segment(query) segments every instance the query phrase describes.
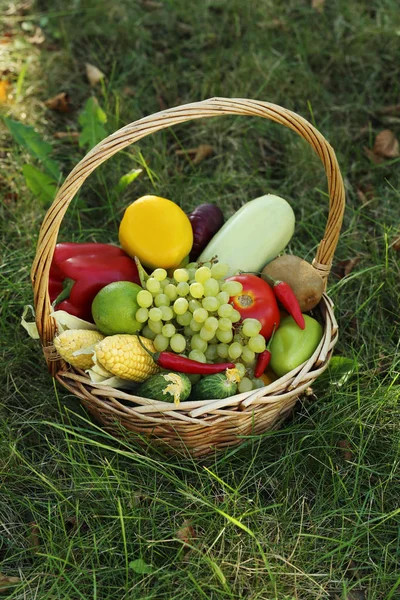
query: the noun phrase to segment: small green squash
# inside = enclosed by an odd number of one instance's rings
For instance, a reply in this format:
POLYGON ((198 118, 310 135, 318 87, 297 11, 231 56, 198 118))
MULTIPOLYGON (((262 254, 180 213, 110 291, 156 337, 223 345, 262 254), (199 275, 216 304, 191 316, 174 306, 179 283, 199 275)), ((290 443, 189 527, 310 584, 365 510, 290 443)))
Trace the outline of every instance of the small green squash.
POLYGON ((224 372, 203 376, 193 387, 191 398, 195 400, 222 399, 229 397, 237 393, 237 385, 240 381, 240 376, 238 371, 235 367, 234 369, 228 369, 224 372))
POLYGON ((170 372, 162 372, 152 376, 139 385, 136 392, 138 396, 168 402, 174 402, 176 406, 182 401, 187 400, 191 392, 192 387, 189 379, 184 373, 170 372))

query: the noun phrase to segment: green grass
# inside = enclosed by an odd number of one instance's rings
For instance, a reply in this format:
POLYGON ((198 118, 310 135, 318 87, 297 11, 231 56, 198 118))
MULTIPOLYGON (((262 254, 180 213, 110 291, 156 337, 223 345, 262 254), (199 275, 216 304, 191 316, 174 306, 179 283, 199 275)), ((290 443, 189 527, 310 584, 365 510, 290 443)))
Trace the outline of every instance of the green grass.
MULTIPOLYGON (((0 125, 1 267, 0 349, 1 353, 0 448, 0 570, 3 576, 20 577, 20 584, 9 587, 6 596, 15 599, 220 599, 283 600, 346 599, 390 600, 400 597, 399 496, 399 256, 391 246, 399 224, 399 158, 374 166, 364 154, 378 132, 389 127, 400 138, 399 115, 383 115, 379 109, 399 102, 398 53, 400 21, 395 0, 326 3, 321 15, 307 2, 213 0, 197 3, 174 0, 156 3, 90 1, 69 3, 36 1, 26 13, 10 11, 3 20, 11 42, 1 45, 0 69, 11 84, 15 99, 2 108, 6 115, 34 126, 53 146, 53 154, 65 176, 85 153, 75 144, 52 137, 55 131, 79 130, 78 113, 93 92, 107 115, 109 131, 167 106, 218 96, 256 98, 284 105, 314 122, 335 148, 346 184, 347 209, 334 263, 359 256, 360 261, 347 278, 330 277, 329 288, 341 332, 335 355, 355 359, 360 367, 343 386, 332 372, 322 377, 280 430, 246 440, 243 446, 200 462, 179 456, 170 457, 130 440, 119 443, 91 422, 76 398, 54 383, 46 371, 38 343, 28 338, 19 324, 23 306, 33 300, 28 275, 45 209, 25 187, 21 165, 34 161, 13 143, 5 128, 0 125), (69 92, 74 111, 64 115, 48 111, 42 102, 63 90, 69 92), (98 66, 106 75, 105 84, 92 91, 85 76, 85 61, 98 66), (46 40, 37 46, 27 40, 40 24, 46 40), (359 201, 357 190, 374 190, 367 204, 359 201), (144 574, 132 562, 140 559, 150 566, 144 574)), ((125 206, 138 196, 154 191, 179 203, 186 211, 205 200, 218 202, 228 217, 246 201, 266 192, 275 192, 291 201, 298 223, 289 250, 311 261, 323 233, 327 210, 326 183, 320 163, 302 140, 282 127, 256 119, 228 117, 193 122, 159 133, 116 155, 90 176, 65 217, 59 239, 117 241, 116 230, 125 206), (211 143, 215 154, 194 168, 174 151, 211 143), (144 173, 117 198, 110 193, 122 174, 145 165, 144 173)))

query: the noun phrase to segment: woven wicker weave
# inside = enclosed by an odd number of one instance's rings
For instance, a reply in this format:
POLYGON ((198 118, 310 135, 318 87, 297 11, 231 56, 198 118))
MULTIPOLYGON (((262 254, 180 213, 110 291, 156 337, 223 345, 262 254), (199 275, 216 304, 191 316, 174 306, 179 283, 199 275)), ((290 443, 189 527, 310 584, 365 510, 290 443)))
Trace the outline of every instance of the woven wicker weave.
POLYGON ((203 456, 215 450, 240 444, 246 436, 262 433, 277 428, 292 409, 297 400, 328 365, 338 334, 331 301, 325 293, 316 311, 324 329, 324 335, 317 349, 308 361, 278 380, 263 388, 221 400, 192 401, 182 402, 178 408, 171 404, 134 396, 106 386, 92 383, 86 374, 54 358, 53 340, 56 330, 54 320, 49 316, 52 310, 48 292, 49 270, 61 222, 70 203, 88 176, 102 163, 120 150, 152 133, 190 120, 225 115, 243 115, 267 118, 291 129, 305 139, 319 156, 326 172, 329 196, 329 212, 324 236, 319 245, 313 265, 326 282, 341 229, 345 201, 343 181, 334 151, 322 135, 307 121, 298 115, 280 106, 260 101, 244 99, 213 98, 204 101, 180 106, 148 116, 124 127, 101 142, 87 154, 71 172, 60 189, 41 226, 36 254, 31 273, 37 326, 49 370, 59 382, 79 398, 88 411, 108 430, 116 436, 129 432, 139 434, 136 438, 147 437, 172 449, 188 451, 195 456, 203 456))

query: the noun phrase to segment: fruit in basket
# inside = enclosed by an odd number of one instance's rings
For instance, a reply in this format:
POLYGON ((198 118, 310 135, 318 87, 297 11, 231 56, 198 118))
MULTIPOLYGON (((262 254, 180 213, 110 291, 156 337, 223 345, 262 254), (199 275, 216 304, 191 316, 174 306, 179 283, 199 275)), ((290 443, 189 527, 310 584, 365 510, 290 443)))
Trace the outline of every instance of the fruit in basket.
POLYGON ((209 203, 198 205, 189 216, 193 231, 193 246, 190 255, 190 260, 196 260, 212 238, 222 226, 224 222, 224 217, 222 211, 217 205, 209 203))
POLYGON ((118 334, 117 335, 107 336, 95 346, 95 350, 93 358, 94 363, 98 365, 108 373, 126 380, 138 382, 143 382, 152 375, 160 371, 160 367, 155 362, 147 350, 154 353, 154 346, 151 340, 141 337, 136 335, 118 334))
POLYGON ((261 328, 257 333, 267 339, 270 338, 274 329, 279 327, 280 319, 280 312, 273 292, 270 286, 258 276, 251 274, 245 274, 241 275, 237 275, 227 279, 227 282, 232 281, 240 282, 242 285, 242 291, 237 294, 231 296, 230 301, 233 306, 240 314, 243 319, 257 319, 261 324, 261 328))
POLYGON ((138 294, 143 291, 141 287, 135 283, 124 281, 116 281, 102 288, 95 297, 92 304, 92 316, 96 325, 101 332, 107 335, 112 335, 120 333, 131 334, 138 332, 141 328, 142 324, 136 320, 135 316, 139 306, 137 300, 138 294))
POLYGON ((239 270, 250 272, 260 272, 264 266, 282 252, 290 240, 294 232, 295 220, 294 212, 287 201, 277 196, 268 194, 246 203, 228 220, 211 240, 201 254, 198 260, 203 263, 217 256, 219 261, 229 264, 230 268, 229 274, 236 274, 239 270))
POLYGON ((54 345, 57 352, 66 362, 75 367, 83 370, 88 369, 93 366, 93 356, 95 344, 104 339, 104 335, 95 330, 71 329, 62 332, 54 338, 54 345))
POLYGON ((136 395, 147 398, 169 402, 174 402, 176 406, 182 401, 187 400, 191 392, 192 387, 188 376, 183 373, 171 372, 154 374, 139 386, 136 391, 136 395))
POLYGON ((316 349, 322 338, 323 334, 323 330, 321 324, 315 319, 308 315, 304 315, 305 323, 305 329, 301 330, 290 315, 282 320, 279 328, 275 333, 270 347, 271 355, 270 368, 280 377, 299 366, 310 358, 316 349))
POLYGON ((193 244, 193 232, 189 218, 178 205, 168 199, 151 195, 147 195, 138 199, 127 207, 120 224, 119 231, 119 239, 122 247, 132 258, 136 255, 145 267, 166 269, 177 267, 190 252, 193 244))
POLYGON ((92 302, 97 293, 106 285, 121 280, 140 283, 137 267, 132 259, 120 248, 109 244, 95 243, 75 243, 70 242, 56 244, 49 274, 49 292, 50 300, 57 310, 64 310, 70 314, 87 321, 92 321, 91 308, 92 302))
POLYGON ((193 386, 192 397, 195 400, 222 399, 229 397, 236 394, 240 377, 238 370, 236 369, 227 369, 225 372, 203 377, 193 386))
POLYGON ((324 291, 324 282, 314 267, 309 263, 298 256, 285 254, 276 258, 263 268, 262 277, 268 277, 285 282, 290 285, 297 299, 302 312, 308 312, 318 304, 324 291))

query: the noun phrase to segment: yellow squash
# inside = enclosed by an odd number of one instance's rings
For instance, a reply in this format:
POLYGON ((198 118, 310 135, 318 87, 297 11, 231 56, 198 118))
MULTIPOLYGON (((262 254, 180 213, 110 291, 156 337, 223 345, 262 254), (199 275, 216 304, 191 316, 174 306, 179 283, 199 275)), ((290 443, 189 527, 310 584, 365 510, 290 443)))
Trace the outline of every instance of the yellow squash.
POLYGON ((160 267, 167 269, 177 267, 190 252, 193 244, 193 232, 189 218, 178 205, 167 199, 151 195, 146 195, 136 200, 126 209, 119 228, 119 238, 122 248, 132 257, 137 256, 143 265, 152 269, 160 267))

